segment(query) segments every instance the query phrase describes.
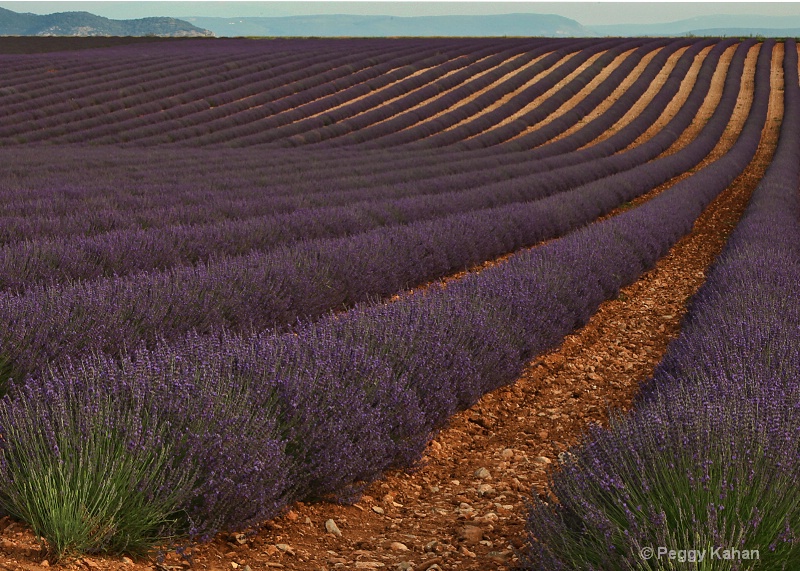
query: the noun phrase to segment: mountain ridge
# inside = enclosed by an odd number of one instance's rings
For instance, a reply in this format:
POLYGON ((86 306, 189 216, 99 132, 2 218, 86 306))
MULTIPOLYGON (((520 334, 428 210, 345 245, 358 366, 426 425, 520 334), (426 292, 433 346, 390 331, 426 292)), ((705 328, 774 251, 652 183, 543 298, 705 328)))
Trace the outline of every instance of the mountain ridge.
POLYGON ((15 12, 0 7, 0 36, 77 36, 81 37, 104 36, 150 36, 173 37, 212 37, 213 33, 195 26, 183 20, 167 17, 155 17, 127 20, 114 20, 86 12, 64 12, 42 15, 15 12))
POLYGON ((699 16, 664 23, 642 24, 584 25, 595 34, 613 36, 671 36, 694 35, 761 35, 784 36, 779 32, 800 28, 800 17, 718 14, 717 15, 699 16), (737 33, 722 33, 726 31, 734 31, 737 33))
POLYGON ((243 17, 228 18, 191 16, 180 18, 156 17, 122 20, 114 20, 87 12, 61 12, 44 15, 16 12, 0 7, 0 36, 115 37, 215 37, 259 36, 264 37, 380 37, 411 36, 422 37, 441 36, 484 37, 493 36, 588 37, 618 36, 625 37, 648 36, 749 36, 794 37, 800 34, 800 16, 771 16, 722 14, 692 17, 665 23, 642 24, 585 25, 566 17, 550 14, 512 13, 475 16, 459 15, 437 16, 406 16, 334 14, 293 16, 243 17))
POLYGON ((420 16, 406 17, 390 16, 326 15, 222 18, 214 17, 183 17, 187 21, 212 31, 218 36, 246 36, 359 37, 426 36, 532 36, 559 37, 592 36, 592 32, 574 20, 552 14, 526 14, 522 13, 475 16, 420 16))

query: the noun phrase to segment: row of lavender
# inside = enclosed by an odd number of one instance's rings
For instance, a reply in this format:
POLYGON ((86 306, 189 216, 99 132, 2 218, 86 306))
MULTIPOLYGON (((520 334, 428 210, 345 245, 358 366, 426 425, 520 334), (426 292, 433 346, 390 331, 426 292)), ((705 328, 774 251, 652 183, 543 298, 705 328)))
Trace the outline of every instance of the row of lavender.
MULTIPOLYGON (((28 140, 72 140, 70 135, 80 130, 84 136, 80 142, 92 139, 103 140, 105 126, 117 127, 116 141, 126 138, 126 132, 148 125, 156 114, 164 132, 224 117, 226 126, 239 123, 236 114, 244 113, 242 121, 249 122, 323 97, 328 104, 326 110, 341 104, 335 94, 352 86, 351 76, 361 68, 395 60, 392 66, 378 72, 407 67, 396 85, 374 76, 399 95, 437 80, 457 69, 475 65, 478 60, 497 53, 510 44, 515 45, 511 52, 517 54, 541 44, 542 40, 520 40, 513 42, 498 40, 471 42, 456 40, 433 42, 401 41, 387 49, 387 41, 374 41, 348 46, 331 42, 306 42, 286 58, 280 51, 274 61, 270 42, 239 42, 238 54, 229 54, 229 60, 211 55, 210 70, 202 66, 209 55, 204 42, 169 45, 180 58, 188 51, 194 53, 195 65, 176 66, 176 77, 162 76, 159 62, 149 78, 147 60, 142 58, 136 66, 111 74, 111 80, 89 89, 92 77, 87 77, 75 88, 67 90, 58 101, 51 101, 54 85, 60 75, 83 72, 80 66, 65 65, 63 71, 57 56, 29 56, 35 68, 38 60, 54 60, 49 88, 28 91, 29 84, 11 85, 13 92, 4 94, 14 112, 1 123, 3 138, 12 142, 15 136, 23 136, 28 140), (316 88, 325 83, 334 88, 332 94, 321 93, 316 88)), ((370 108, 362 103, 376 98, 353 99, 358 94, 350 90, 356 113, 370 108)), ((146 47, 136 46, 130 50, 147 52, 146 47)), ((41 80, 34 80, 32 87, 42 84, 41 80)), ((384 99, 372 103, 383 104, 384 99)))
MULTIPOLYGON (((631 151, 596 161, 570 176, 562 170, 547 176, 478 189, 463 196, 480 205, 487 193, 498 203, 506 193, 509 204, 443 216, 430 221, 389 225, 343 238, 304 240, 263 252, 216 259, 194 266, 179 266, 163 272, 136 273, 129 276, 103 278, 81 283, 30 287, 24 294, 0 293, 0 320, 10 325, 0 332, 0 353, 6 365, 1 378, 22 378, 64 358, 98 350, 115 357, 124 349, 145 343, 151 346, 159 339, 171 341, 193 331, 209 334, 223 330, 243 332, 283 328, 296 322, 316 319, 330 311, 391 294, 529 245, 567 233, 696 165, 713 149, 728 123, 737 100, 745 58, 753 42, 743 42, 736 51, 718 107, 697 138, 684 149, 666 157, 646 162, 666 146, 659 136, 631 151), (624 172, 595 180, 618 169, 624 172)), ((696 100, 676 116, 680 130, 665 130, 669 142, 692 118, 706 87, 699 82, 696 100)), ((118 251, 134 257, 140 254, 120 240, 118 251)), ((759 78, 769 71, 768 59, 758 65, 759 78)), ((420 215, 437 203, 423 201, 420 215)), ((445 208, 453 197, 446 196, 439 208, 445 208)), ((342 211, 342 216, 355 217, 357 213, 342 211)))
MULTIPOLYGON (((248 209, 258 205, 254 200, 253 183, 258 181, 258 198, 282 196, 290 192, 296 196, 295 202, 306 199, 309 193, 330 193, 330 187, 352 186, 354 176, 362 177, 357 187, 364 188, 387 183, 395 183, 413 180, 418 183, 423 179, 462 169, 468 162, 463 155, 444 154, 426 159, 395 152, 391 163, 388 156, 368 155, 371 163, 380 162, 379 173, 374 173, 374 167, 363 168, 364 155, 360 153, 358 157, 323 154, 305 155, 284 154, 263 156, 258 162, 258 167, 253 169, 254 153, 244 156, 226 154, 223 160, 214 160, 206 154, 191 155, 192 159, 177 160, 173 155, 170 160, 147 160, 148 156, 135 156, 133 160, 145 160, 165 183, 175 176, 182 176, 182 183, 176 192, 157 194, 159 188, 135 194, 150 202, 127 202, 123 208, 139 212, 143 209, 162 209, 178 201, 190 199, 180 190, 196 185, 205 190, 209 185, 207 178, 212 177, 213 184, 221 184, 223 180, 233 178, 225 187, 227 193, 249 191, 249 202, 241 205, 240 210, 230 215, 244 216, 248 209), (248 167, 255 170, 249 180, 243 180, 240 170, 249 163, 248 167), (305 179, 298 180, 297 171, 301 160, 305 179), (173 162, 178 162, 174 174, 166 170, 173 162), (204 161, 212 161, 211 168, 200 168, 204 161), (223 170, 223 175, 212 176, 215 170, 223 170), (371 174, 374 180, 365 179, 364 174, 371 174), (425 167, 424 172, 415 172, 421 167, 425 167), (247 186, 243 189, 237 188, 243 184, 247 186), (227 162, 234 163, 224 168, 227 162), (460 160, 454 162, 456 155, 460 160)), ((74 204, 68 202, 59 209, 51 206, 53 199, 61 198, 62 193, 40 193, 24 192, 20 202, 20 189, 12 188, 13 192, 4 191, 3 210, 7 217, 23 212, 26 218, 38 212, 47 217, 58 216, 74 208, 74 204)), ((485 169, 494 170, 494 177, 482 180, 496 180, 498 175, 496 167, 505 164, 518 164, 528 159, 523 155, 507 156, 491 163, 474 154, 468 159, 481 162, 468 169, 473 172, 485 169)), ((604 123, 608 126, 625 111, 621 106, 615 106, 613 117, 604 113, 604 123)), ((92 162, 103 160, 113 166, 114 154, 108 150, 104 156, 97 157, 92 162)), ((263 207, 284 211, 290 206, 283 204, 268 204, 263 207)), ((564 101, 564 94, 556 94, 551 99, 558 103, 564 101)), ((13 220, 6 219, 4 226, 13 226, 13 220)), ((138 178, 145 175, 140 168, 135 174, 138 178)), ((86 199, 86 192, 82 190, 80 200, 86 199)), ((514 173, 498 173, 505 178, 514 173)), ((59 172, 58 177, 63 179, 67 173, 59 172)), ((319 203, 318 197, 313 197, 314 205, 319 203)), ((549 76, 541 81, 550 83, 549 76)), ((122 167, 132 169, 132 164, 122 167)), ((48 184, 46 179, 38 184, 48 184)))
MULTIPOLYGON (((200 41, 172 45, 167 51, 154 54, 152 46, 103 51, 105 58, 81 54, 77 57, 67 53, 27 56, 5 56, 4 63, 10 67, 17 61, 24 62, 31 71, 28 77, 9 73, 3 99, 12 113, 34 111, 39 106, 42 117, 75 110, 70 101, 88 109, 115 101, 136 112, 138 106, 162 99, 171 103, 177 102, 166 98, 183 96, 182 86, 188 90, 188 97, 176 100, 182 104, 202 96, 223 96, 230 91, 232 98, 241 99, 265 91, 271 95, 254 100, 253 104, 261 104, 290 95, 285 86, 304 91, 322 83, 348 75, 365 66, 372 67, 412 52, 414 59, 398 59, 399 66, 426 61, 429 65, 448 61, 448 55, 428 61, 424 55, 437 49, 430 43, 408 42, 396 50, 386 50, 385 45, 373 41, 349 46, 333 44, 323 51, 313 44, 299 42, 290 49, 275 49, 271 44, 228 42, 212 47, 200 41), (56 98, 55 83, 63 89, 56 98), (141 84, 133 84, 133 77, 141 78, 141 84)), ((465 43, 449 42, 454 58, 472 52, 465 43)), ((96 112, 116 112, 113 107, 99 107, 96 112)), ((18 117, 5 118, 9 125, 20 122, 18 117)))
MULTIPOLYGON (((458 175, 437 178, 411 184, 373 187, 352 191, 326 193, 319 197, 319 206, 280 215, 262 216, 211 224, 109 232, 93 236, 59 234, 57 239, 30 239, 8 245, 0 251, 0 288, 20 291, 39 283, 64 280, 89 279, 112 274, 119 276, 139 271, 207 261, 212 257, 241 255, 254 250, 264 251, 294 241, 354 235, 376 228, 440 218, 463 212, 474 212, 507 204, 528 202, 578 187, 610 175, 637 167, 667 148, 690 121, 703 99, 707 81, 701 81, 679 114, 656 136, 636 149, 589 163, 587 159, 597 158, 633 141, 658 114, 668 97, 654 101, 653 113, 644 113, 613 137, 600 145, 605 148, 562 155, 504 171, 515 179, 491 184, 492 176, 458 175), (579 167, 562 166, 578 161, 585 163, 579 167), (428 184, 434 192, 425 193, 428 184)), ((716 130, 707 129, 697 141, 706 141, 701 151, 688 149, 678 156, 688 155, 694 160, 701 158, 716 141, 726 120, 724 114, 735 100, 735 93, 730 91, 725 105, 720 106, 716 130)), ((262 198, 258 205, 264 208, 288 208, 303 197, 272 199, 262 198)), ((683 167, 676 165, 659 176, 663 180, 680 172, 683 167)), ((717 58, 708 56, 705 69, 711 70, 717 58)), ((664 162, 676 162, 674 157, 664 162)))
POLYGON ((31 523, 57 552, 142 549, 166 532, 187 532, 202 535, 267 519, 293 500, 346 495, 390 468, 416 462, 430 435, 458 409, 471 405, 482 393, 514 380, 529 357, 555 345, 623 285, 633 281, 691 227, 696 216, 747 165, 759 142, 768 103, 771 41, 760 50, 754 104, 740 137, 727 155, 641 206, 511 258, 507 262, 444 287, 413 294, 395 303, 367 306, 300 328, 292 335, 219 333, 203 337, 192 335, 114 360, 101 354, 67 361, 14 387, 0 409, 0 430, 4 435, 0 465, 0 504, 6 512, 31 523))
MULTIPOLYGON (((44 239, 33 239, 35 232, 26 231, 26 240, 10 244, 0 250, 0 288, 21 291, 36 284, 51 281, 90 279, 105 275, 121 276, 134 272, 208 261, 211 257, 238 256, 254 250, 263 251, 296 241, 353 235, 377 228, 441 218, 455 214, 538 200, 641 165, 668 147, 689 123, 703 99, 718 55, 723 46, 705 60, 705 72, 679 114, 657 135, 636 149, 598 160, 629 144, 646 129, 661 112, 678 85, 676 80, 636 119, 611 138, 589 149, 560 155, 503 169, 503 175, 513 179, 492 183, 498 176, 495 169, 478 174, 466 173, 400 184, 324 193, 318 196, 315 207, 298 209, 309 196, 253 197, 253 202, 246 203, 251 209, 294 210, 285 214, 261 216, 209 224, 107 232, 94 236, 60 234, 44 239)), ((716 141, 727 120, 725 116, 735 100, 735 92, 730 90, 724 104, 719 107, 714 129, 706 129, 694 144, 677 156, 691 156, 690 161, 702 158, 716 141)), ((594 134, 599 123, 610 125, 619 114, 609 110, 610 118, 604 115, 585 127, 594 134)), ((684 66, 675 69, 677 79, 692 60, 695 50, 685 53, 684 66)), ((678 164, 659 176, 663 181, 684 169, 678 164)), ((731 74, 733 80, 744 56, 742 51, 731 74)), ((652 78, 648 73, 636 84, 647 84, 652 78)), ((540 147, 535 155, 547 155, 548 147, 540 147)), ((575 145, 585 137, 576 135, 575 145)), ((675 163, 675 157, 662 162, 675 163)), ((627 178, 639 176, 636 171, 627 178)))
MULTIPOLYGON (((258 196, 262 200, 264 194, 283 195, 289 192, 302 195, 294 200, 306 199, 308 192, 319 193, 323 188, 329 191, 331 186, 351 185, 355 175, 360 188, 374 188, 376 184, 393 183, 411 180, 418 184, 422 178, 429 178, 444 173, 464 170, 465 165, 470 165, 469 172, 476 173, 486 170, 492 173, 489 177, 480 178, 482 182, 494 180, 500 177, 518 176, 519 166, 510 172, 496 168, 507 164, 518 165, 530 158, 524 154, 495 150, 484 157, 483 153, 466 157, 461 153, 450 153, 425 157, 395 152, 384 156, 369 155, 370 162, 380 160, 381 166, 378 173, 362 164, 365 158, 360 151, 358 157, 322 154, 296 156, 291 154, 269 155, 259 159, 259 168, 253 169, 253 161, 256 157, 250 154, 244 156, 227 154, 220 160, 215 160, 206 154, 192 155, 193 159, 167 161, 139 156, 133 157, 134 161, 145 160, 163 183, 180 174, 185 180, 170 183, 180 185, 176 192, 164 193, 154 200, 170 201, 190 200, 181 189, 196 186, 206 190, 210 183, 221 184, 226 181, 225 189, 229 194, 232 190, 238 194, 245 190, 252 194, 253 182, 260 182, 258 196), (240 169, 245 167, 255 170, 250 181, 243 179, 240 169), (304 177, 298 181, 297 173, 301 160, 304 177), (178 162, 173 173, 167 170, 171 162, 178 162), (423 172, 415 171, 427 163, 431 165, 424 168, 423 172), (247 185, 243 190, 237 187, 242 184, 247 185), (205 162, 212 163, 203 168, 205 162)), ((23 210, 27 219, 37 211, 48 217, 63 215, 67 211, 74 209, 74 203, 68 200, 55 211, 50 205, 53 198, 62 198, 64 193, 39 193, 24 192, 23 196, 31 197, 20 202, 20 189, 14 188, 14 193, 4 192, 7 197, 14 196, 14 203, 4 205, 3 211, 8 212, 3 224, 7 232, 13 233, 15 224, 23 224, 25 220, 13 220, 14 213, 23 210)), ((570 151, 590 141, 593 136, 609 127, 629 108, 618 103, 598 120, 592 122, 592 129, 582 129, 573 136, 562 141, 556 152, 570 151)), ((135 192, 136 197, 141 196, 147 203, 129 200, 117 210, 135 211, 137 217, 142 217, 141 210, 146 209, 150 211, 163 210, 165 206, 172 206, 169 202, 152 202, 154 196, 164 185, 159 185, 150 192, 135 192)), ((265 206, 259 204, 250 195, 250 201, 240 204, 236 212, 230 212, 228 216, 245 216, 250 208, 277 208, 284 211, 288 205, 269 203, 265 206)), ((93 162, 104 161, 103 168, 113 163, 115 156, 110 150, 103 155, 85 158, 93 162)), ((548 103, 558 105, 571 94, 563 90, 551 97, 548 103)), ((620 83, 618 78, 613 81, 605 81, 601 87, 608 92, 620 83)), ((117 218, 97 224, 100 229, 121 223, 117 218)), ((660 113, 660 109, 650 106, 647 113, 651 121, 660 113)), ((99 218, 104 214, 97 209, 105 210, 102 204, 93 205, 94 215, 99 218)), ((651 65, 648 69, 647 78, 652 79, 656 67, 651 65)), ((145 215, 142 221, 150 225, 159 223, 145 215)), ((458 183, 463 185, 470 180, 464 173, 458 183)), ((614 152, 622 147, 618 145, 613 148, 605 147, 604 152, 614 152)), ((35 230, 27 226, 24 236, 30 237, 35 230)), ((428 189, 434 184, 438 186, 447 181, 431 180, 428 189)), ((638 90, 642 89, 649 81, 637 82, 638 90)), ((619 143, 624 147, 632 140, 628 137, 619 143)), ((134 176, 141 177, 148 171, 137 170, 134 176)), ((68 177, 69 173, 59 172, 57 176, 61 179, 68 177)), ((78 198, 83 201, 87 198, 83 189, 78 198)), ((551 83, 550 74, 535 86, 543 82, 551 83)), ((65 157, 65 161, 80 160, 80 157, 65 157)), ((313 197, 314 204, 319 204, 319 197, 313 197)), ((122 168, 133 169, 133 165, 127 164, 122 168)), ((627 103, 632 103, 635 99, 627 97, 627 103)), ((18 161, 24 164, 24 158, 19 156, 18 161)), ((112 212, 109 216, 116 214, 119 218, 120 212, 112 212)), ((582 74, 577 80, 586 81, 582 74)), ((92 181, 81 182, 83 187, 92 181)), ((79 185, 78 179, 70 184, 79 185)), ((219 204, 213 204, 218 208, 209 210, 219 210, 219 204)), ((38 184, 47 184, 47 179, 38 184)), ((74 195, 78 192, 69 192, 68 195, 74 195)), ((70 162, 69 169, 74 165, 70 162)))
POLYGON ((741 220, 691 305, 679 338, 673 342, 629 415, 614 419, 608 429, 596 428, 552 478, 552 489, 558 501, 549 505, 540 501, 528 518, 532 542, 528 562, 529 569, 576 570, 666 569, 688 564, 697 569, 797 569, 800 565, 800 519, 798 453, 800 437, 800 344, 800 97, 796 43, 788 39, 784 64, 784 120, 776 154, 741 220))

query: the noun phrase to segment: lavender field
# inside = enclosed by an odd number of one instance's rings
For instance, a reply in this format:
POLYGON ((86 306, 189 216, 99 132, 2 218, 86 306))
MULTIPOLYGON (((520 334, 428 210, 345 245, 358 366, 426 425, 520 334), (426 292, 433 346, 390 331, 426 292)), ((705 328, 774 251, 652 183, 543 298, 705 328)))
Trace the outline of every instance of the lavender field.
POLYGON ((523 565, 531 569, 678 569, 677 563, 640 557, 641 548, 689 541, 698 546, 761 547, 759 561, 696 560, 690 569, 797 569, 800 506, 789 498, 798 485, 798 242, 800 168, 797 47, 793 41, 677 38, 530 39, 454 39, 274 40, 191 40, 0 56, 0 394, 0 513, 30 526, 53 559, 90 553, 144 555, 165 542, 204 541, 269 521, 299 501, 349 502, 390 470, 414 467, 437 431, 491 390, 514 383, 530 360, 553 348, 670 251, 710 203, 747 168, 761 145, 772 97, 782 100, 784 110, 777 150, 731 240, 690 307, 681 332, 628 415, 618 415, 609 428, 595 428, 552 476, 553 502, 532 505, 523 565))

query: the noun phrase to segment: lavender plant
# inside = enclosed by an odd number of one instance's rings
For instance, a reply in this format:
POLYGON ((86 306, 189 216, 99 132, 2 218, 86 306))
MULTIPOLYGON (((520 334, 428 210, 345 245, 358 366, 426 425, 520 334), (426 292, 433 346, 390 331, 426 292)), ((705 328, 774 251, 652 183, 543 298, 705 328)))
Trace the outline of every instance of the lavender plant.
POLYGON ((125 394, 124 385, 111 387, 96 384, 97 379, 74 379, 70 382, 32 382, 6 399, 0 411, 0 431, 3 435, 0 459, 0 505, 5 512, 30 524, 34 533, 44 539, 50 553, 57 558, 85 553, 142 553, 174 534, 186 516, 180 512, 181 504, 188 502, 192 481, 199 476, 195 470, 176 461, 174 433, 153 411, 152 392, 125 394))
POLYGON ((275 400, 268 391, 252 395, 247 378, 236 372, 236 364, 223 358, 201 364, 186 361, 180 355, 139 352, 135 361, 124 359, 120 364, 100 356, 78 364, 68 363, 44 379, 32 379, 6 396, 0 406, 0 510, 29 523, 56 558, 84 553, 143 553, 171 538, 191 536, 202 538, 219 529, 274 517, 286 502, 288 467, 274 414, 275 400), (246 495, 246 505, 234 500, 246 495))
MULTIPOLYGON (((643 407, 628 417, 615 419, 608 429, 592 429, 587 444, 575 451, 552 480, 552 493, 556 499, 549 504, 539 500, 530 515, 531 545, 526 568, 561 570, 658 570, 686 568, 688 552, 695 552, 691 568, 713 571, 756 568, 791 570, 800 566, 797 532, 800 528, 800 498, 787 492, 800 486, 800 476, 796 464, 800 414, 799 388, 771 384, 744 398, 727 390, 727 398, 703 399, 696 392, 679 385, 651 406, 643 407), (683 551, 683 559, 671 558, 663 550, 683 551)), ((749 379, 755 385, 764 379, 749 379)))

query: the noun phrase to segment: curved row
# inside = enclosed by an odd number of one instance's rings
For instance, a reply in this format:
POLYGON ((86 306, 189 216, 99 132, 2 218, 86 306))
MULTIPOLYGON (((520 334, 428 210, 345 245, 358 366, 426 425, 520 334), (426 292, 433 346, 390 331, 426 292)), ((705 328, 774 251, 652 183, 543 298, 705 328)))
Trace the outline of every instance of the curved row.
POLYGON ((726 563, 712 554, 729 550, 748 551, 762 568, 794 568, 800 561, 796 535, 800 521, 800 508, 793 493, 799 484, 797 454, 800 352, 796 340, 800 318, 800 162, 798 60, 795 42, 788 40, 784 60, 784 120, 774 158, 719 258, 713 263, 705 283, 692 300, 679 337, 670 346, 651 379, 645 383, 631 413, 614 420, 608 430, 596 428, 553 477, 552 490, 559 503, 537 504, 529 516, 528 569, 565 570, 579 568, 628 569, 642 547, 691 538, 687 548, 721 568, 726 563))
MULTIPOLYGON (((22 132, 28 141, 46 140, 83 141, 102 136, 109 129, 115 128, 117 136, 132 125, 145 125, 154 119, 170 127, 168 121, 215 107, 226 102, 226 95, 237 98, 232 103, 243 99, 243 94, 236 95, 237 90, 224 89, 226 83, 209 82, 210 71, 193 69, 192 80, 179 76, 175 78, 168 76, 156 83, 146 82, 139 85, 136 93, 131 93, 130 78, 121 80, 127 97, 120 99, 115 88, 107 97, 114 106, 113 110, 95 103, 97 96, 93 95, 88 104, 76 101, 63 104, 78 109, 70 113, 46 107, 33 113, 37 115, 45 113, 52 118, 48 121, 31 121, 30 114, 21 113, 16 118, 25 124, 12 125, 0 134, 7 137, 22 132)), ((301 59, 297 54, 287 64, 258 69, 255 73, 265 79, 254 81, 238 69, 232 87, 250 94, 264 93, 244 100, 242 106, 246 109, 289 96, 300 90, 311 88, 352 72, 353 53, 336 54, 323 53, 301 59)), ((373 55, 381 54, 381 50, 377 47, 372 50, 373 55)), ((222 67, 222 73, 228 68, 222 67)))
MULTIPOLYGON (((683 57, 663 89, 638 118, 604 143, 571 154, 531 163, 522 161, 527 155, 511 154, 472 159, 469 169, 456 175, 432 178, 421 184, 425 176, 435 175, 438 169, 415 169, 404 176, 412 181, 394 189, 375 187, 383 177, 372 177, 364 181, 357 179, 363 189, 352 191, 327 192, 313 199, 314 205, 324 206, 381 197, 388 199, 434 192, 453 192, 491 183, 499 178, 503 179, 560 168, 611 154, 627 145, 643 132, 659 115, 674 94, 693 57, 694 49, 683 57)), ((262 215, 276 207, 283 211, 291 204, 308 204, 309 194, 303 193, 294 198, 274 196, 263 199, 264 190, 252 187, 244 180, 246 194, 231 186, 235 181, 228 181, 225 201, 214 200, 202 206, 178 207, 179 211, 171 214, 173 208, 192 197, 192 193, 182 192, 183 188, 191 189, 194 183, 205 189, 214 174, 214 170, 200 170, 196 182, 189 180, 170 183, 171 193, 141 192, 142 182, 137 180, 137 191, 134 196, 125 196, 117 192, 109 197, 117 202, 124 198, 124 203, 109 208, 102 202, 92 205, 92 235, 107 229, 131 226, 123 218, 135 213, 134 224, 162 227, 170 223, 198 223, 198 208, 213 211, 218 217, 221 206, 226 216, 240 219, 262 215), (231 209, 230 197, 234 189, 238 195, 236 211, 231 209), (253 196, 242 203, 246 195, 253 196), (184 210, 190 218, 179 212, 184 210)), ((83 193, 56 194, 48 191, 31 204, 47 218, 30 218, 35 211, 19 200, 19 188, 8 194, 18 199, 9 205, 18 210, 25 207, 25 217, 5 215, 3 227, 6 233, 6 242, 13 240, 13 236, 60 235, 87 231, 85 217, 74 216, 73 196, 84 204, 88 197, 83 193), (52 210, 52 198, 66 199, 58 210, 52 210)), ((678 122, 668 124, 667 131, 676 134, 689 124, 692 112, 704 98, 703 87, 707 89, 720 48, 715 48, 704 63, 700 79, 678 122)), ((600 117, 571 137, 569 146, 559 141, 559 149, 574 147, 584 140, 579 134, 586 130, 590 137, 604 126, 612 124, 623 109, 624 101, 620 101, 611 117, 600 117)), ((153 190, 161 190, 170 174, 154 163, 150 169, 160 180, 153 190)), ((216 168, 232 163, 225 174, 238 168, 244 157, 225 156, 216 168)), ((173 167, 177 175, 193 170, 196 165, 183 161, 173 167)), ((550 157, 549 146, 542 146, 529 155, 550 157)), ((654 149, 662 150, 673 141, 668 134, 654 149)), ((328 178, 328 185, 341 185, 347 178, 340 183, 334 178, 328 178)), ((452 170, 464 170, 460 161, 451 165, 452 170)), ((212 196, 216 192, 210 189, 204 191, 205 196, 212 196)), ((295 195, 299 189, 291 186, 291 190, 295 195)), ((290 175, 286 183, 294 181, 290 175)), ((270 169, 273 178, 278 176, 270 169)))
MULTIPOLYGON (((422 185, 418 182, 406 186, 412 194, 404 199, 399 189, 372 189, 368 192, 326 193, 312 210, 308 208, 271 216, 256 216, 258 208, 277 209, 279 204, 288 205, 291 200, 258 199, 257 209, 250 218, 198 226, 184 226, 110 232, 91 237, 79 235, 70 240, 63 234, 51 240, 26 240, 0 249, 0 289, 21 290, 40 282, 94 278, 106 274, 124 275, 131 272, 208 260, 212 256, 226 256, 243 254, 255 249, 263 250, 296 240, 349 235, 377 227, 427 220, 456 213, 543 198, 600 177, 644 163, 648 155, 639 155, 634 162, 625 162, 625 154, 615 156, 610 167, 593 169, 555 169, 547 175, 526 175, 507 182, 477 185, 484 178, 460 176, 455 180, 437 182, 435 194, 420 194, 422 185)), ((525 168, 521 172, 537 173, 553 167, 553 161, 544 161, 525 168)), ((681 124, 668 126, 674 133, 682 130, 681 124)), ((632 129, 627 141, 633 140, 640 130, 632 129)), ((503 170, 504 177, 522 174, 509 170, 503 170)), ((694 99, 701 100, 704 95, 699 88, 694 99)), ((29 229, 25 236, 35 236, 29 229)))
POLYGON ((158 338, 175 339, 192 330, 207 333, 224 329, 261 330, 288 325, 300 319, 312 319, 332 310, 403 289, 578 227, 699 162, 713 147, 726 126, 737 99, 744 58, 753 42, 744 42, 737 51, 719 107, 698 138, 683 151, 617 176, 614 184, 595 183, 543 201, 484 210, 405 226, 385 228, 343 239, 307 241, 268 252, 220 260, 201 265, 56 287, 34 288, 25 295, 0 294, 0 320, 10 325, 0 335, 0 353, 17 379, 70 355, 74 356, 89 351, 103 351, 114 355, 142 341, 155 342, 158 338))

